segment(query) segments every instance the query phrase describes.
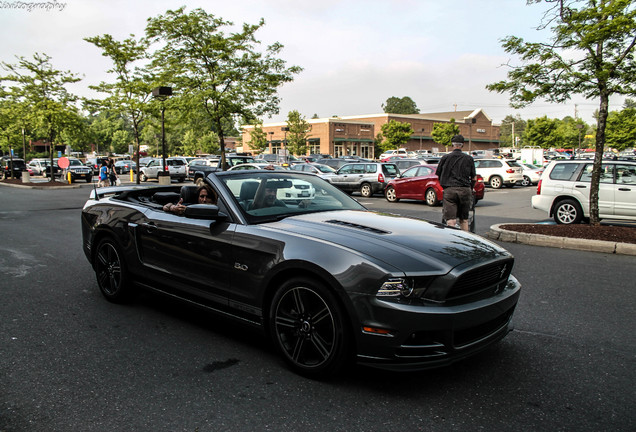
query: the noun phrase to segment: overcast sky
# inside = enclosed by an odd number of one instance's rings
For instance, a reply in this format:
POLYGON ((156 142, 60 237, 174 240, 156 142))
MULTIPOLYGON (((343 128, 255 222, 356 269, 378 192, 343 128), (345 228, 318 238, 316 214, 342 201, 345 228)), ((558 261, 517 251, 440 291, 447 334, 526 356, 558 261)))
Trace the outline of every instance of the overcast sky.
MULTIPOLYGON (((52 0, 47 2, 0 0, 0 61, 15 63, 17 56, 31 57, 36 52, 51 55, 54 68, 78 73, 84 79, 70 90, 82 96, 97 96, 86 87, 112 79, 105 71, 111 66, 99 49, 82 38, 108 33, 120 41, 130 35, 143 36, 147 19, 184 5, 187 11, 200 7, 219 17, 239 25, 245 23, 256 24, 261 17, 267 23, 256 35, 266 45, 277 41, 285 46, 280 56, 289 64, 301 66, 304 70, 278 91, 282 99, 280 114, 264 121, 284 121, 289 111, 298 110, 305 118, 373 114, 382 112, 382 104, 390 97, 411 96, 422 113, 482 108, 497 124, 507 115, 518 115, 527 120, 545 115, 554 119, 577 114, 588 123, 593 123, 592 115, 598 107, 597 100, 577 99, 568 104, 558 105, 540 101, 523 110, 510 109, 508 95, 488 92, 486 85, 506 78, 506 68, 502 66, 510 58, 501 47, 501 39, 509 35, 521 36, 528 41, 541 41, 550 35, 535 30, 547 6, 543 4, 527 6, 525 0, 207 0, 195 1, 145 0, 52 0)), ((610 100, 610 110, 620 110, 624 99, 616 97, 610 100)))

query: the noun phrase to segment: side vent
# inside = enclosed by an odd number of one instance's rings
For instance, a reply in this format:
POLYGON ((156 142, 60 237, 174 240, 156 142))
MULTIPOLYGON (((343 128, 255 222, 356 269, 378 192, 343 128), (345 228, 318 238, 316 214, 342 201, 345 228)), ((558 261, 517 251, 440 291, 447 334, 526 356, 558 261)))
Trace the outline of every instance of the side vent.
POLYGON ((327 223, 343 226, 347 227, 361 230, 371 232, 375 234, 390 234, 390 232, 388 231, 375 228, 362 225, 344 221, 338 220, 328 220, 327 223))

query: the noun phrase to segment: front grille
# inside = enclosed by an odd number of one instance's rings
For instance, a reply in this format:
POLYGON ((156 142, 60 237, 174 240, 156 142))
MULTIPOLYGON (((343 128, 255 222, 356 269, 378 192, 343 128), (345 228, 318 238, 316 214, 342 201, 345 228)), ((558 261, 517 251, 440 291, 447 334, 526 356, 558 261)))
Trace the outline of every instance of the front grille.
POLYGON ((513 264, 513 259, 501 261, 472 270, 465 273, 460 276, 447 295, 447 299, 451 299, 476 293, 499 284, 505 284, 510 274, 513 264))

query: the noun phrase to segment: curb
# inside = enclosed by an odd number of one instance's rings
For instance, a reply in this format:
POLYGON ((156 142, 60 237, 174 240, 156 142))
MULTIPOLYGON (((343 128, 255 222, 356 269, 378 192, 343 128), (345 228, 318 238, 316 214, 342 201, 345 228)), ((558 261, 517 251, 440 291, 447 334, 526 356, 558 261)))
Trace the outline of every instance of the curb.
POLYGON ((47 189, 51 190, 68 189, 75 189, 83 186, 79 184, 75 184, 64 186, 38 186, 39 183, 37 182, 32 183, 32 185, 18 184, 13 184, 0 182, 0 186, 19 188, 28 189, 40 189, 38 190, 47 189))
POLYGON ((500 225, 516 225, 509 223, 503 223, 491 226, 487 235, 490 239, 508 242, 519 243, 540 246, 589 251, 615 254, 636 256, 636 244, 607 241, 597 240, 592 240, 525 233, 501 229, 500 225))

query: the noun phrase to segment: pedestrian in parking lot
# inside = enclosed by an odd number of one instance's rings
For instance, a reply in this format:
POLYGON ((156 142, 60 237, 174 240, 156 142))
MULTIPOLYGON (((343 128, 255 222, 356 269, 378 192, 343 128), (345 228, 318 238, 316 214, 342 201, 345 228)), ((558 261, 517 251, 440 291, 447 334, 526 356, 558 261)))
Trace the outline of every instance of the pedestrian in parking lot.
POLYGON ((99 171, 99 181, 97 186, 100 187, 106 186, 106 182, 108 179, 108 169, 106 160, 103 160, 99 171))
POLYGON ((116 186, 117 176, 113 159, 108 159, 108 177, 110 184, 110 186, 116 186))
POLYGON ((469 155, 462 152, 465 138, 461 135, 454 135, 451 140, 453 151, 443 156, 438 165, 436 172, 443 190, 443 214, 447 225, 454 227, 459 219, 459 225, 462 230, 469 231, 469 215, 472 203, 472 190, 476 177, 476 172, 473 158, 469 155))

